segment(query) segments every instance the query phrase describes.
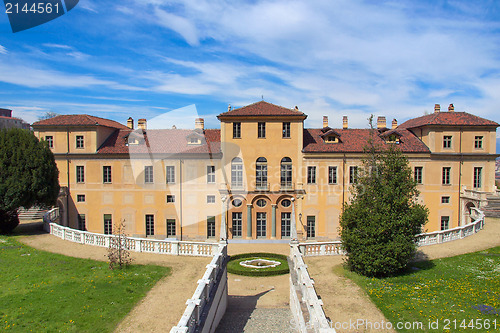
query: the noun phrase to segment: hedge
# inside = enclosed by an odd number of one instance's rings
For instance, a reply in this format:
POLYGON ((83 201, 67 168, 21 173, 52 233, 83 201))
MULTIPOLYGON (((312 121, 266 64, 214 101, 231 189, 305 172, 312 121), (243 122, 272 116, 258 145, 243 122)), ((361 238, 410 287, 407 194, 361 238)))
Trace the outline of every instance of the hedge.
POLYGON ((289 269, 288 265, 287 256, 273 253, 244 253, 231 256, 227 266, 227 272, 234 274, 248 276, 255 276, 259 277, 281 275, 289 273, 289 269), (250 268, 239 265, 240 261, 255 259, 257 258, 264 259, 276 259, 282 264, 275 267, 265 268, 250 268))

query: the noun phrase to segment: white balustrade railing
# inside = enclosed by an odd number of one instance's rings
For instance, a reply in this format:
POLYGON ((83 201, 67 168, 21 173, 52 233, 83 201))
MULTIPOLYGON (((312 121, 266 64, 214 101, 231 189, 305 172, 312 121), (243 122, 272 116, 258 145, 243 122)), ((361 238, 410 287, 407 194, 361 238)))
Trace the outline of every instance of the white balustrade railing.
MULTIPOLYGON (((161 254, 211 257, 218 251, 219 243, 194 242, 186 241, 167 240, 145 239, 141 238, 127 237, 127 249, 131 251, 161 254)), ((77 230, 61 226, 55 223, 48 223, 50 233, 62 239, 86 245, 105 247, 109 247, 110 239, 118 236, 114 235, 107 235, 77 230)))
POLYGON ((224 312, 227 302, 227 273, 226 269, 227 261, 227 244, 220 244, 211 262, 206 266, 207 268, 203 276, 199 281, 196 289, 191 299, 187 300, 185 311, 178 324, 171 329, 170 333, 203 332, 213 332, 224 312))
MULTIPOLYGON (((416 236, 418 246, 432 245, 460 239, 473 235, 484 228, 484 213, 479 209, 472 207, 472 212, 471 213, 475 219, 472 223, 462 226, 450 229, 420 234, 416 236)), ((299 243, 299 249, 304 256, 340 255, 346 254, 343 250, 341 241, 332 241, 330 242, 315 242, 299 243)))
POLYGON ((334 333, 336 332, 326 317, 323 308, 323 302, 318 296, 314 287, 314 282, 308 273, 307 266, 304 262, 302 254, 297 245, 291 243, 291 252, 290 257, 292 264, 292 274, 294 277, 290 284, 290 291, 291 297, 290 304, 296 327, 301 332, 320 332, 325 333, 329 332, 334 333), (304 315, 298 302, 301 299, 307 309, 308 322, 305 322, 304 315), (296 294, 297 289, 300 291, 301 297, 296 294))

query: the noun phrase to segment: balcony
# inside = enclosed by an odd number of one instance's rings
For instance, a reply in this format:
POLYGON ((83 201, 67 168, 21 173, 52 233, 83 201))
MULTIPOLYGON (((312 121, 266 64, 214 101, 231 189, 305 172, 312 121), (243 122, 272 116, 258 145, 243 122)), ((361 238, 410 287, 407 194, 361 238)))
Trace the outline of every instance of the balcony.
POLYGON ((294 189, 294 184, 293 182, 283 181, 282 181, 280 185, 280 190, 283 191, 293 191, 294 189))

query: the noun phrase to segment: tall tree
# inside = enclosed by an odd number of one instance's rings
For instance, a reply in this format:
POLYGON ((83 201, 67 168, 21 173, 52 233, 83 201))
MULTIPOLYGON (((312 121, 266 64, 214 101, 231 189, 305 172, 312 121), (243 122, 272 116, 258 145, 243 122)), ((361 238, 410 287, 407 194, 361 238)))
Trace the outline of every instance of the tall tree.
POLYGON ((6 130, 0 130, 0 233, 6 233, 12 231, 19 223, 17 211, 20 207, 29 208, 35 205, 49 206, 55 204, 59 193, 58 170, 53 155, 45 141, 39 141, 30 131, 14 128, 6 130))
POLYGON ((417 246, 415 236, 421 232, 423 226, 427 221, 428 209, 424 206, 417 203, 416 198, 419 194, 407 159, 397 144, 389 144, 388 147, 375 145, 372 138, 367 147, 367 156, 359 173, 357 183, 353 185, 352 190, 353 196, 351 202, 347 204, 340 218, 341 236, 344 249, 347 253, 347 268, 366 276, 388 276, 404 270, 415 255, 417 246))

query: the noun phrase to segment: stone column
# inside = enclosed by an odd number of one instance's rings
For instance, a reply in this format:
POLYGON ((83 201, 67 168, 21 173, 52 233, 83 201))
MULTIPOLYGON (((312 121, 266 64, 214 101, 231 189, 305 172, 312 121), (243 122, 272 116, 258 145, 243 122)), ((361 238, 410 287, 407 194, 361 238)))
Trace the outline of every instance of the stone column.
POLYGON ((222 201, 221 221, 220 232, 220 242, 224 242, 227 243, 227 235, 226 216, 226 208, 225 204, 227 197, 225 196, 223 196, 221 197, 222 201))
POLYGON ((274 239, 276 238, 276 210, 277 206, 276 204, 272 204, 272 233, 271 238, 274 239))
POLYGON ((252 239, 252 204, 247 204, 247 239, 252 239))
POLYGON ((295 198, 293 198, 291 199, 292 203, 291 223, 291 232, 290 243, 293 244, 298 244, 298 238, 296 225, 295 210, 295 198))

